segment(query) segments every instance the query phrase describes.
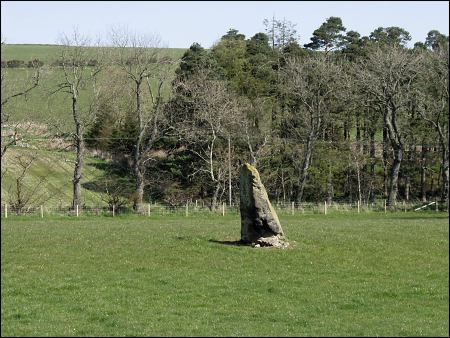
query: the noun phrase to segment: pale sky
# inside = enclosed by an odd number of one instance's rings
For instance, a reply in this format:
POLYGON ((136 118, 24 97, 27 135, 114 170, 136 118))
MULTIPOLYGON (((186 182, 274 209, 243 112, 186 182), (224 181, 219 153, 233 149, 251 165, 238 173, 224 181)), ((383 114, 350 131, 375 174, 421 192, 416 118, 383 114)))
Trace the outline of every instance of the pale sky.
POLYGON ((435 29, 449 36, 449 1, 265 1, 100 1, 1 1, 1 36, 8 43, 55 44, 61 33, 70 33, 76 26, 81 33, 94 37, 101 35, 105 35, 112 26, 126 26, 131 30, 140 34, 157 33, 168 48, 187 48, 195 41, 207 49, 231 28, 237 29, 248 38, 259 32, 264 32, 263 20, 274 15, 278 19, 285 19, 297 25, 301 45, 309 42, 313 32, 330 16, 339 16, 347 30, 356 30, 362 35, 368 35, 378 27, 398 26, 407 30, 412 35, 411 46, 418 41, 424 41, 428 32, 435 29))

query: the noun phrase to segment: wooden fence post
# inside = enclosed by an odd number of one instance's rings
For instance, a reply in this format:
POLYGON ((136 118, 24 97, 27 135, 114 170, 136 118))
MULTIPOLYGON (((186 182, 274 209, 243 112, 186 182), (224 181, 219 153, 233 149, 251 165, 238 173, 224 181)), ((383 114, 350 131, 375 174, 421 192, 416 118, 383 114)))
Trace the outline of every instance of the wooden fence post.
POLYGON ((388 212, 387 211, 387 204, 385 199, 384 201, 384 213, 388 212))
POLYGON ((188 217, 188 202, 187 200, 186 205, 185 216, 188 217))
POLYGON ((43 206, 42 205, 40 206, 41 218, 43 218, 43 206))
POLYGON ((79 207, 77 203, 76 208, 76 217, 80 216, 79 215, 79 207))
POLYGON ((295 206, 293 201, 291 204, 291 207, 292 215, 294 215, 295 206))
POLYGON ((360 212, 360 202, 358 199, 357 203, 358 215, 360 212))
POLYGON ((222 216, 225 216, 225 204, 223 201, 222 208, 222 216))
POLYGON ((148 215, 150 218, 151 212, 151 204, 152 203, 148 204, 148 215))
POLYGON ((5 203, 5 218, 9 217, 8 216, 8 205, 9 204, 5 203))
POLYGON ((325 200, 324 205, 324 213, 326 216, 327 212, 327 203, 325 200))
POLYGON ((115 206, 113 203, 112 208, 112 215, 114 218, 115 214, 115 206))

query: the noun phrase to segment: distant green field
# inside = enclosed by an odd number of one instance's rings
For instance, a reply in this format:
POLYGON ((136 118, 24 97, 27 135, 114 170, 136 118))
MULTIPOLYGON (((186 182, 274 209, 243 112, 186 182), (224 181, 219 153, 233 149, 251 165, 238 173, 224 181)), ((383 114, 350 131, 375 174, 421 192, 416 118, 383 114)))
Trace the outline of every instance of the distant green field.
MULTIPOLYGON (((12 100, 3 108, 11 113, 14 121, 32 121, 47 124, 53 124, 57 121, 58 127, 66 131, 70 131, 73 123, 71 112, 71 96, 60 93, 56 94, 50 94, 56 90, 56 85, 61 82, 62 76, 62 72, 58 68, 52 67, 48 67, 52 62, 58 59, 59 52, 61 47, 54 45, 2 45, 2 60, 10 60, 15 59, 27 61, 37 58, 45 63, 40 76, 40 85, 27 95, 26 99, 21 98, 12 100)), ((7 95, 29 87, 32 82, 32 77, 34 73, 33 69, 27 68, 11 68, 6 70, 6 77, 3 83, 6 83, 6 89, 4 94, 2 85, 2 95, 7 95)), ((162 50, 163 55, 171 57, 175 61, 179 60, 185 51, 185 49, 167 48, 162 50)), ((80 111, 87 110, 88 104, 87 105, 86 93, 91 93, 89 85, 85 90, 80 92, 80 111)), ((163 89, 163 94, 167 99, 171 94, 170 77, 163 89)), ((105 70, 98 78, 99 83, 109 77, 109 71, 105 70)), ((170 67, 170 71, 173 75, 178 64, 177 62, 170 67)))
MULTIPOLYGON (((55 89, 57 84, 62 76, 62 72, 54 69, 42 70, 40 85, 30 92, 26 98, 12 99, 5 108, 12 116, 11 121, 30 121, 48 125, 53 125, 65 132, 69 132, 73 131, 74 125, 72 113, 71 99, 70 95, 62 93, 55 93, 51 94, 55 89)), ((14 69, 8 69, 8 80, 11 84, 13 88, 19 88, 19 90, 14 89, 14 93, 31 85, 32 81, 33 71, 27 68, 22 69, 18 68, 14 69)), ((81 113, 86 115, 88 111, 90 98, 92 95, 88 88, 80 91, 79 102, 79 109, 81 113)), ((163 87, 162 96, 167 99, 171 95, 170 80, 163 87)), ((108 76, 108 72, 102 72, 99 77, 99 82, 108 76)), ((155 80, 151 84, 156 87, 155 80)), ((176 66, 173 66, 173 73, 176 66)))
MULTIPOLYGON (((26 44, 8 44, 1 47, 2 60, 14 60, 12 59, 22 60, 27 62, 36 58, 46 63, 55 61, 58 57, 61 50, 61 46, 57 45, 26 44)), ((163 54, 166 56, 172 57, 173 59, 177 59, 181 57, 185 51, 185 49, 179 48, 162 48, 163 54)))
POLYGON ((56 45, 27 44, 7 44, 1 46, 2 60, 22 60, 26 62, 37 58, 38 59, 46 63, 56 60, 60 51, 60 46, 56 45))
POLYGON ((240 237, 239 216, 182 217, 178 216, 79 217, 50 218, 20 217, 1 219, 1 336, 449 336, 449 251, 448 214, 424 213, 391 214, 281 216, 281 222, 292 246, 286 250, 229 245, 240 237))

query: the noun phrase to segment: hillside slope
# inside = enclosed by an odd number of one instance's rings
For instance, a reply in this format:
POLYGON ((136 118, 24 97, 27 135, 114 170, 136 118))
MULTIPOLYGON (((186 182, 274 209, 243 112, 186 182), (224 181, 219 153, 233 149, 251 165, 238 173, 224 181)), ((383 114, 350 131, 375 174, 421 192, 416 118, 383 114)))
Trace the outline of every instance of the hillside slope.
MULTIPOLYGON (((70 206, 72 199, 72 184, 74 153, 69 151, 35 149, 28 147, 24 147, 16 146, 9 149, 2 160, 1 198, 2 204, 6 203, 11 204, 17 201, 17 179, 22 175, 24 166, 32 161, 30 167, 25 173, 22 183, 22 193, 24 198, 32 197, 27 205, 31 207, 42 205, 49 208, 70 206)), ((101 166, 105 161, 91 157, 86 157, 83 173, 82 195, 83 205, 94 206, 106 205, 102 198, 105 194, 98 191, 98 189, 92 189, 97 181, 104 177, 105 173, 101 166)))

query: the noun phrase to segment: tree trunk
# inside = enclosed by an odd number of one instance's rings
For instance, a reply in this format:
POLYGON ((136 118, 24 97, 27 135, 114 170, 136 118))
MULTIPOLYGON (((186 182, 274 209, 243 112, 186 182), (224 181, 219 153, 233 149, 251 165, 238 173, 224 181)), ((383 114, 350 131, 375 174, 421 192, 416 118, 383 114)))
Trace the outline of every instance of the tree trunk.
POLYGON ((216 185, 212 199, 211 206, 211 210, 214 211, 217 209, 217 202, 220 189, 220 185, 218 182, 217 185, 216 185))
POLYGON ((138 120, 138 135, 134 146, 133 161, 133 171, 135 178, 135 195, 133 201, 133 208, 135 211, 139 211, 141 207, 143 202, 144 184, 144 177, 141 165, 142 149, 141 149, 144 132, 145 127, 141 110, 141 87, 142 80, 135 82, 136 86, 135 90, 136 96, 136 112, 138 120))
POLYGON ((376 183, 375 166, 376 161, 375 152, 376 149, 375 144, 375 136, 376 130, 374 125, 372 125, 369 132, 369 145, 370 143, 369 152, 370 161, 369 168, 369 190, 367 196, 367 201, 369 201, 373 202, 375 197, 373 193, 373 186, 375 181, 376 183))
POLYGON ((430 186, 430 195, 431 197, 435 197, 436 196, 436 192, 434 190, 434 173, 431 173, 430 186))
POLYGON ((228 186, 229 185, 228 189, 229 193, 229 205, 231 208, 232 202, 232 182, 231 163, 231 142, 230 135, 228 135, 228 168, 229 174, 228 181, 229 179, 228 186))
POLYGON ((355 161, 356 165, 357 175, 358 193, 358 200, 361 204, 362 199, 361 186, 361 178, 359 164, 357 161, 355 161))
POLYGON ((285 187, 284 172, 282 168, 281 173, 281 181, 283 197, 283 203, 285 203, 286 199, 286 191, 285 187))
POLYGON ((369 123, 367 118, 364 118, 363 128, 362 147, 362 151, 364 155, 367 155, 369 152, 369 128, 370 128, 368 124, 369 123))
POLYGON ((426 165, 426 156, 428 149, 424 144, 422 144, 421 159, 421 198, 422 202, 426 202, 427 201, 426 194, 426 169, 425 171, 426 165))
POLYGON ((84 141, 83 139, 81 122, 79 121, 76 90, 73 91, 72 98, 72 111, 75 124, 75 141, 76 157, 73 178, 73 194, 72 209, 75 210, 77 205, 81 207, 81 183, 83 162, 84 152, 84 141))
POLYGON ((344 122, 343 131, 344 141, 347 141, 349 139, 348 134, 349 136, 348 125, 348 120, 345 120, 344 122))
MULTIPOLYGON (((350 201, 351 199, 351 190, 350 192, 351 186, 350 178, 351 174, 351 167, 350 164, 347 168, 346 173, 346 177, 344 187, 344 196, 346 196, 350 201)), ((350 161, 349 159, 349 163, 351 163, 350 161)))
POLYGON ((301 169, 300 168, 299 179, 299 184, 297 198, 297 202, 301 203, 303 196, 304 190, 306 183, 308 174, 308 170, 310 165, 313 145, 313 133, 311 132, 308 136, 308 137, 305 149, 304 158, 301 169))
POLYGON ((387 129, 385 126, 383 129, 383 149, 382 153, 383 171, 384 193, 384 196, 387 197, 388 195, 388 140, 387 129))
POLYGON ((400 169, 401 163, 403 159, 404 146, 402 141, 400 132, 399 127, 396 120, 396 109, 391 102, 391 105, 386 111, 384 115, 384 121, 385 125, 394 154, 394 158, 391 171, 390 178, 390 182, 388 200, 388 205, 390 208, 394 208, 396 204, 397 195, 398 191, 398 177, 400 169))
POLYGON ((396 204, 398 189, 398 177, 402 160, 403 156, 403 150, 400 148, 394 150, 394 159, 391 171, 390 178, 390 182, 388 199, 388 203, 387 203, 390 208, 394 208, 396 204))
POLYGON ((406 178, 405 189, 405 197, 406 201, 409 201, 410 197, 410 192, 411 182, 409 174, 406 178))
POLYGON ((407 167, 405 167, 405 200, 408 201, 410 200, 411 184, 411 179, 412 169, 414 165, 414 159, 413 157, 416 152, 415 151, 415 146, 411 144, 407 153, 407 167))
POLYGON ((82 172, 84 152, 84 142, 81 136, 77 138, 75 143, 76 151, 76 158, 73 179, 73 200, 72 207, 74 211, 77 205, 81 206, 81 184, 82 172))
POLYGON ((289 189, 289 193, 290 201, 292 201, 296 200, 297 196, 298 188, 296 185, 294 188, 294 185, 293 180, 290 180, 289 189))
POLYGON ((443 190, 442 199, 445 204, 446 208, 447 211, 448 209, 449 197, 449 150, 447 146, 443 146, 442 159, 442 170, 443 186, 443 190))
POLYGON ((333 201, 334 191, 332 179, 332 174, 331 169, 330 167, 327 182, 327 203, 330 207, 331 206, 333 201))
POLYGON ((360 117, 358 113, 356 116, 356 140, 357 146, 359 151, 361 151, 361 134, 360 117))
POLYGON ((139 163, 139 159, 135 158, 138 156, 137 153, 136 149, 135 152, 135 157, 133 164, 133 171, 135 178, 135 195, 133 199, 133 209, 138 212, 141 208, 143 202, 144 186, 144 176, 139 163))
POLYGON ((373 176, 375 171, 374 169, 375 167, 375 128, 371 129, 369 134, 370 140, 370 148, 369 152, 370 158, 370 172, 371 176, 373 176))

